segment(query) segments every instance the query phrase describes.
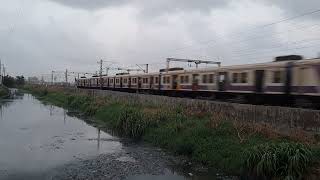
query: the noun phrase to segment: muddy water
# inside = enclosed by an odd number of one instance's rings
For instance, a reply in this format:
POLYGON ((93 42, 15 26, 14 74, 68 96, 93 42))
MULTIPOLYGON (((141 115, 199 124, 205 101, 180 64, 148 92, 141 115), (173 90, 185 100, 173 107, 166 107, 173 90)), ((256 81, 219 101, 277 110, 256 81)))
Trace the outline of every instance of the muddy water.
POLYGON ((69 117, 63 109, 48 105, 44 105, 30 95, 25 95, 18 99, 8 100, 2 103, 0 121, 0 172, 5 173, 25 173, 44 171, 48 169, 71 161, 77 159, 92 156, 103 153, 110 153, 120 150, 122 145, 119 142, 114 140, 115 138, 88 125, 84 122, 74 117, 69 117), (97 141, 98 136, 101 139, 107 139, 110 141, 97 141))
POLYGON ((133 179, 170 179, 175 180, 186 179, 190 179, 190 177, 182 175, 184 173, 177 173, 162 163, 156 164, 156 174, 151 167, 157 159, 162 159, 161 155, 153 157, 147 162, 148 158, 143 157, 152 154, 147 148, 137 146, 126 147, 118 138, 97 129, 89 125, 84 121, 78 118, 69 116, 64 109, 50 105, 45 105, 29 94, 25 94, 1 102, 0 115, 0 179, 44 179, 44 177, 51 177, 49 179, 67 179, 97 179, 105 179, 133 179), (59 169, 54 175, 48 176, 52 172, 52 169, 59 169), (108 176, 112 170, 113 176, 108 176), (94 171, 95 174, 93 178, 91 177, 94 171), (126 170, 128 174, 123 174, 126 170), (87 168, 91 170, 86 172, 87 168), (103 172, 104 176, 100 176, 103 172))

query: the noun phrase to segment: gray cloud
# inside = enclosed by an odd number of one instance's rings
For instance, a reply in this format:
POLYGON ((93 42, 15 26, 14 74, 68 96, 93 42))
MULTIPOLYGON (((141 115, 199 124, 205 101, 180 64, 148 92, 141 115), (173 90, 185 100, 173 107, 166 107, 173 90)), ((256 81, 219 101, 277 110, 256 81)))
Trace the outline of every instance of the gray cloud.
POLYGON ((74 8, 78 8, 88 10, 96 10, 106 8, 112 6, 116 6, 125 4, 131 1, 127 0, 53 0, 51 1, 55 2, 74 8))
MULTIPOLYGON (((309 51, 303 50, 274 52, 269 49, 282 44, 320 36, 315 29, 311 31, 307 27, 319 23, 316 14, 314 19, 307 17, 290 22, 251 31, 254 27, 280 20, 319 7, 320 2, 316 0, 310 0, 306 3, 298 0, 261 1, 247 0, 242 1, 230 0, 204 0, 200 1, 186 0, 53 0, 30 0, 32 3, 23 3, 19 0, 7 0, 0 9, 0 58, 4 60, 10 71, 15 74, 36 75, 43 73, 48 73, 52 70, 63 70, 68 69, 74 71, 95 71, 99 68, 96 62, 101 58, 119 62, 119 66, 134 65, 138 63, 161 63, 169 56, 188 58, 202 58, 215 60, 219 59, 225 64, 239 64, 253 62, 269 61, 272 57, 284 53, 304 53, 311 56, 317 53, 315 48, 309 51), (288 30, 294 30, 297 25, 305 28, 294 33, 289 33, 288 30), (270 59, 263 59, 266 54, 270 59), (211 43, 204 43, 210 39, 211 43), (251 38, 258 36, 262 38, 251 38)), ((160 68, 160 66, 152 65, 153 69, 160 68)))
POLYGON ((156 0, 52 0, 52 1, 74 8, 78 8, 88 10, 96 10, 110 7, 121 6, 125 6, 129 5, 138 7, 146 15, 157 15, 165 13, 171 13, 181 11, 194 11, 205 12, 209 11, 214 8, 222 7, 228 4, 232 0, 203 0, 199 1, 191 0, 160 0, 162 1, 156 0))

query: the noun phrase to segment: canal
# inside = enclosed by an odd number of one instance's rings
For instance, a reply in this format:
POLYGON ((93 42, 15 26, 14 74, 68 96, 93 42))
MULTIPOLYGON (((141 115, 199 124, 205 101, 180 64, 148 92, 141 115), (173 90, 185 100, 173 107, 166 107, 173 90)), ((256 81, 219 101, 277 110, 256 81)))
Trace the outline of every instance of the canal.
POLYGON ((154 148, 144 144, 131 142, 111 135, 88 124, 83 120, 77 117, 69 115, 67 111, 58 107, 44 104, 29 94, 20 94, 11 99, 2 100, 0 110, 0 179, 126 179, 130 180, 141 179, 170 179, 174 180, 201 179, 229 179, 216 174, 210 175, 206 171, 200 176, 195 176, 193 170, 184 167, 185 161, 179 158, 176 159, 157 148, 154 148))

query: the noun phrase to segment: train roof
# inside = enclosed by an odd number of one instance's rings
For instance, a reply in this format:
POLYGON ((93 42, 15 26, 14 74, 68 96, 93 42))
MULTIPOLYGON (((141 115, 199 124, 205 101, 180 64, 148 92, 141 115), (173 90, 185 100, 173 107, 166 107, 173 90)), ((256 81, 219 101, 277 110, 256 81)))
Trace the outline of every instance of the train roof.
MULTIPOLYGON (((217 67, 203 68, 188 70, 180 70, 165 72, 160 72, 144 74, 131 74, 121 75, 107 76, 103 76, 103 78, 110 77, 108 78, 121 77, 128 77, 147 76, 156 76, 160 74, 165 75, 185 74, 200 73, 204 73, 210 71, 219 71, 217 72, 232 70, 245 69, 247 70, 261 68, 269 68, 284 67, 286 66, 288 62, 293 62, 293 64, 300 65, 316 65, 316 64, 320 65, 320 58, 314 58, 312 59, 306 59, 291 61, 277 61, 261 63, 248 64, 236 65, 225 66, 217 67)), ((98 77, 92 77, 95 78, 100 78, 98 77)))

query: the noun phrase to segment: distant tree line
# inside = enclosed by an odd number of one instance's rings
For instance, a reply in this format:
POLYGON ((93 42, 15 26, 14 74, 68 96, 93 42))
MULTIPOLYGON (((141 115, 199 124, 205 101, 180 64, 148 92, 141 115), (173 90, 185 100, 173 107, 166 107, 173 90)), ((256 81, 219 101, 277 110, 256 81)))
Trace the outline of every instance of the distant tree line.
POLYGON ((6 75, 8 76, 3 77, 3 84, 8 87, 10 88, 22 86, 25 84, 25 80, 24 76, 18 76, 14 77, 10 76, 6 75))

